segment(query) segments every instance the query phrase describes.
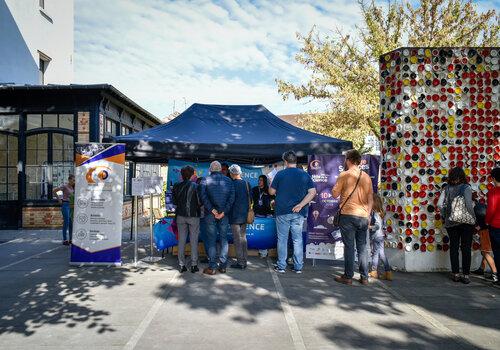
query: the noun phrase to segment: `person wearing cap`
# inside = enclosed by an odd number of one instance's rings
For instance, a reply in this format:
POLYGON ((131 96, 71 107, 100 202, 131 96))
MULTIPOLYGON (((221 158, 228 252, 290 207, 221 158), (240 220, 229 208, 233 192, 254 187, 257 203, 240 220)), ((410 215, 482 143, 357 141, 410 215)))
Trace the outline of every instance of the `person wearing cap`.
POLYGON ((233 181, 235 193, 235 199, 229 216, 229 220, 233 237, 233 241, 236 252, 237 259, 237 263, 231 265, 230 268, 245 269, 247 266, 247 241, 246 234, 247 218, 250 208, 251 197, 250 192, 250 185, 241 178, 242 172, 239 165, 234 164, 229 167, 230 174, 233 181))
POLYGON ((474 205, 472 199, 472 191, 470 186, 467 182, 466 175, 463 169, 457 166, 449 171, 448 184, 445 190, 445 200, 441 212, 445 219, 445 227, 450 239, 450 257, 452 272, 452 280, 456 282, 461 282, 468 285, 470 282, 471 251, 473 236, 475 228, 474 223, 453 222, 450 218, 457 209, 456 204, 461 199, 457 197, 463 197, 467 212, 463 216, 467 214, 475 219, 474 210, 474 205), (461 248, 462 258, 462 278, 459 274, 459 248, 461 248), (455 199, 457 199, 453 205, 455 199))
POLYGON ((228 216, 234 203, 235 191, 233 181, 221 172, 222 168, 220 162, 214 160, 209 166, 210 175, 202 182, 201 193, 201 198, 205 212, 205 222, 207 241, 209 262, 209 266, 203 270, 203 273, 210 275, 215 275, 217 269, 222 273, 226 272, 228 249, 227 232, 229 225, 228 216), (217 240, 220 240, 221 247, 219 257, 217 260, 217 240))
POLYGON ((282 157, 286 168, 278 172, 274 178, 268 193, 276 196, 275 203, 276 224, 278 240, 277 244, 278 256, 278 260, 275 269, 278 273, 285 273, 288 251, 288 241, 289 233, 291 233, 293 245, 293 270, 297 273, 301 273, 303 266, 303 241, 302 234, 304 221, 307 215, 309 202, 316 196, 316 190, 313 182, 308 173, 301 169, 297 168, 297 155, 292 151, 286 151, 282 157))
POLYGON ((178 253, 179 271, 182 273, 187 271, 185 256, 185 247, 188 235, 189 235, 191 247, 191 272, 195 273, 199 271, 197 264, 198 262, 198 240, 200 229, 200 210, 201 202, 198 193, 198 185, 194 182, 190 180, 194 173, 194 169, 190 166, 184 166, 181 170, 182 181, 175 184, 172 191, 173 197, 173 202, 176 207, 176 221, 178 228, 178 253))
POLYGON ((491 244, 494 257, 494 261, 497 268, 497 281, 494 283, 498 284, 498 268, 500 268, 500 168, 497 167, 492 170, 491 175, 495 187, 488 191, 487 198, 487 207, 486 216, 485 220, 487 225, 489 225, 489 231, 491 244))
POLYGON ((361 276, 359 282, 364 285, 368 284, 368 261, 367 240, 369 220, 373 204, 373 192, 372 181, 369 175, 361 170, 359 166, 361 162, 361 154, 356 150, 351 150, 346 152, 345 157, 345 171, 340 174, 335 185, 332 190, 332 194, 334 198, 340 197, 340 219, 339 224, 344 246, 344 264, 345 270, 343 275, 335 277, 335 281, 351 286, 354 273, 354 265, 355 247, 358 255, 359 269, 361 276))

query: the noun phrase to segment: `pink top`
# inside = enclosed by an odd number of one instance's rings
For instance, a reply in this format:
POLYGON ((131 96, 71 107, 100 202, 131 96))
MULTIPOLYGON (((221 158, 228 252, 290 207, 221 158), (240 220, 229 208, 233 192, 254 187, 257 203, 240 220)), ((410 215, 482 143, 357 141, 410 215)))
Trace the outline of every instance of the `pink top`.
POLYGON ((69 201, 70 195, 74 193, 74 189, 70 186, 68 184, 64 184, 58 188, 63 194, 61 198, 60 199, 64 201, 69 201))

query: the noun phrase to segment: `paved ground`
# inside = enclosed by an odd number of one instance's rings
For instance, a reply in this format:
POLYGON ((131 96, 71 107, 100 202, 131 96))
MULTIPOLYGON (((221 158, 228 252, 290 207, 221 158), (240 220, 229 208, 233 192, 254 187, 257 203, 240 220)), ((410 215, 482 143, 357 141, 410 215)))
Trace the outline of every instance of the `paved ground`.
POLYGON ((357 284, 350 287, 336 284, 331 277, 342 269, 324 262, 314 267, 307 265, 302 276, 289 273, 278 276, 269 269, 270 261, 253 258, 247 271, 230 271, 227 275, 207 276, 189 273, 179 274, 175 269, 175 259, 170 257, 156 264, 135 268, 130 265, 133 245, 125 242, 123 250, 126 265, 121 268, 91 267, 76 268, 68 266, 68 249, 55 240, 57 233, 53 231, 0 231, 0 241, 22 237, 0 245, 0 349, 225 349, 347 349, 351 348, 386 349, 500 349, 500 290, 479 279, 467 286, 450 282, 445 274, 432 273, 420 274, 396 273, 394 282, 375 282, 366 287, 357 284))

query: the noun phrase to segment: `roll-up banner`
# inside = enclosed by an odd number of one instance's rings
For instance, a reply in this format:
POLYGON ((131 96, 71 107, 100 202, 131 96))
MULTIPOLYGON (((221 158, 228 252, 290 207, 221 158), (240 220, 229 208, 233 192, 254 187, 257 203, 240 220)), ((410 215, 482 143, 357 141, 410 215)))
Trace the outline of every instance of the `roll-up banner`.
POLYGON ((75 198, 74 202, 73 235, 70 264, 121 265, 122 218, 125 150, 125 144, 85 143, 77 143, 75 151, 75 198))
MULTIPOLYGON (((343 247, 342 240, 339 228, 333 225, 334 216, 338 209, 339 203, 339 199, 332 197, 332 189, 336 182, 339 175, 344 169, 345 156, 341 155, 315 155, 308 158, 308 171, 311 176, 317 191, 317 196, 310 205, 307 223, 308 228, 306 244, 306 258, 334 260, 343 258, 343 247)), ((377 192, 380 157, 371 155, 363 155, 360 167, 362 170, 369 174, 372 180, 374 192, 377 192)))

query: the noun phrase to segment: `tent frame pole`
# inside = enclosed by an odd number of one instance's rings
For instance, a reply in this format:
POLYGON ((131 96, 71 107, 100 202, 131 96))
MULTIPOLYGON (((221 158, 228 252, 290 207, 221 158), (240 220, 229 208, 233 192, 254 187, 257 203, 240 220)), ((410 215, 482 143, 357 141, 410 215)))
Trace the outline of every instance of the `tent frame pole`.
POLYGON ((154 220, 153 201, 153 195, 151 192, 149 197, 150 215, 150 260, 153 261, 153 224, 154 220))
MULTIPOLYGON (((130 237, 130 241, 134 240, 133 239, 133 227, 135 222, 135 218, 134 213, 137 209, 137 204, 135 200, 132 200, 132 213, 131 218, 130 237)), ((135 178, 135 169, 136 169, 135 165, 136 163, 135 162, 131 162, 132 171, 132 175, 131 178, 135 178)), ((126 174, 127 177, 130 174, 126 174)), ((131 182, 130 185, 131 187, 131 182)))

